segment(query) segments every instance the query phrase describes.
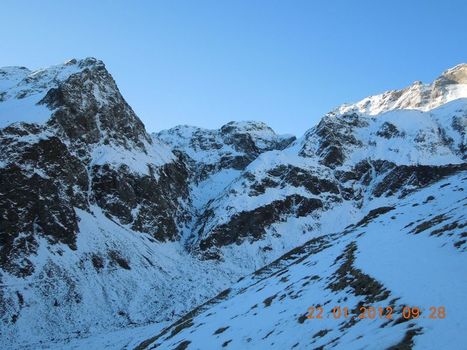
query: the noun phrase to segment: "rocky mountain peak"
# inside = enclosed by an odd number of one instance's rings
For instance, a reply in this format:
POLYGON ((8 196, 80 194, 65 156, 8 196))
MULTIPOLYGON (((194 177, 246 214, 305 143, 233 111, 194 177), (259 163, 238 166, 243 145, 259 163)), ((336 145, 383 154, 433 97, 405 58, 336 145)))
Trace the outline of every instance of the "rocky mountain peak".
POLYGON ((83 59, 79 59, 73 58, 68 60, 63 63, 64 66, 70 66, 75 65, 82 69, 86 68, 95 67, 105 67, 104 63, 100 60, 97 59, 93 57, 87 57, 83 59))
POLYGON ((154 139, 163 141, 176 151, 182 153, 192 166, 192 172, 196 181, 203 181, 208 176, 226 169, 242 170, 262 153, 273 150, 282 150, 294 141, 296 137, 289 135, 279 135, 263 122, 243 121, 241 122, 230 122, 217 129, 206 129, 188 126, 179 126, 153 134, 154 139))
POLYGON ((398 163, 413 164, 417 163, 436 164, 449 162, 458 163, 465 159, 465 139, 466 107, 462 99, 467 98, 467 64, 460 64, 444 72, 431 85, 416 81, 405 89, 388 91, 381 94, 368 97, 354 104, 341 106, 325 115, 317 126, 307 131, 299 143, 301 156, 318 159, 320 163, 332 167, 341 166, 347 161, 355 162, 351 155, 355 153, 357 149, 366 150, 365 157, 384 159, 398 163), (386 150, 382 155, 378 149, 386 150))
POLYGON ((59 84, 67 79, 70 75, 81 72, 85 69, 98 68, 106 68, 102 61, 90 57, 80 60, 72 59, 60 64, 32 71, 25 67, 16 67, 16 66, 0 68, 0 77, 1 81, 0 90, 3 94, 3 102, 8 98, 24 99, 33 95, 46 93, 49 89, 55 87, 59 84))
POLYGON ((376 115, 393 110, 402 109, 411 109, 427 111, 459 98, 467 98, 467 64, 460 64, 442 73, 432 84, 424 84, 418 81, 407 87, 399 90, 393 90, 387 91, 381 94, 370 96, 354 104, 345 104, 332 111, 337 114, 345 114, 354 112, 371 115, 376 115))
POLYGON ((447 84, 467 84, 467 66, 466 62, 461 64, 457 65, 454 67, 449 69, 442 73, 442 75, 435 81, 442 81, 446 83, 447 84))
POLYGON ((220 133, 227 144, 231 144, 235 149, 249 153, 260 153, 266 151, 277 149, 282 149, 289 145, 296 138, 291 135, 277 135, 273 130, 273 129, 263 122, 245 121, 234 121, 223 125, 220 129, 220 133))
POLYGON ((220 131, 225 134, 231 133, 247 133, 261 135, 261 134, 271 136, 275 135, 273 129, 263 122, 253 121, 232 121, 220 127, 220 131))
POLYGON ((59 129, 61 133, 71 140, 86 144, 113 143, 127 148, 136 147, 141 150, 145 151, 145 144, 152 144, 151 138, 146 132, 143 124, 123 98, 115 82, 102 61, 92 57, 81 59, 72 59, 61 64, 33 71, 19 67, 8 67, 0 70, 0 112, 2 116, 0 127, 16 122, 24 122, 50 125, 59 129))
POLYGON ((70 139, 82 141, 86 143, 96 143, 103 142, 104 144, 115 143, 125 147, 135 146, 144 151, 144 143, 150 144, 151 140, 143 124, 123 98, 114 80, 101 61, 91 58, 80 60, 69 60, 64 66, 76 66, 80 69, 79 73, 72 74, 67 79, 48 91, 46 95, 39 103, 47 105, 53 112, 49 124, 59 127, 70 139))

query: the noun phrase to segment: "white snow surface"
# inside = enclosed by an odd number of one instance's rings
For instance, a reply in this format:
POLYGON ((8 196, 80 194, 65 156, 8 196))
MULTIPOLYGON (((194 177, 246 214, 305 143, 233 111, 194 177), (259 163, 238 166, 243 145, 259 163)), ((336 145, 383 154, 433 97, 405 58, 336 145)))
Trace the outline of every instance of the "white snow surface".
POLYGON ((349 163, 354 164, 366 158, 387 160, 399 164, 409 165, 414 164, 434 165, 453 164, 459 164, 464 162, 462 153, 458 151, 461 144, 466 144, 467 140, 466 136, 453 129, 453 120, 457 117, 462 124, 465 132, 467 128, 467 98, 462 98, 450 102, 427 112, 415 110, 396 110, 387 112, 369 120, 369 126, 357 129, 356 136, 363 144, 363 149, 356 149, 350 157, 349 163), (388 139, 377 135, 382 126, 386 122, 396 126, 401 136, 388 139), (451 145, 442 141, 446 138, 452 139, 451 145))
POLYGON ((31 71, 25 68, 17 67, 10 67, 0 68, 0 128, 5 127, 15 122, 22 122, 42 124, 48 120, 52 112, 44 105, 38 104, 45 96, 50 89, 55 87, 61 82, 65 80, 71 75, 79 72, 85 67, 80 67, 81 61, 67 61, 63 64, 57 65, 42 69, 31 71))
MULTIPOLYGON (((91 156, 92 158, 91 165, 102 165, 106 164, 110 165, 116 169, 123 165, 128 167, 134 173, 146 175, 150 174, 149 166, 158 167, 176 160, 175 156, 167 145, 157 140, 153 140, 152 145, 144 141, 146 152, 144 153, 138 150, 125 148, 110 144, 99 143, 93 147, 91 156)), ((158 179, 158 175, 156 173, 154 178, 158 179)))

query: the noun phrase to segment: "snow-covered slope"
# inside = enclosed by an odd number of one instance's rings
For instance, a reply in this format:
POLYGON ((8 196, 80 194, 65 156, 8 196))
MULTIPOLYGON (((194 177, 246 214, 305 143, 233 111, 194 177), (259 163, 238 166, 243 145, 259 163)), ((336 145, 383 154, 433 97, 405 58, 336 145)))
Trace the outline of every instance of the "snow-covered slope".
MULTIPOLYGON (((289 256, 233 286, 223 307, 242 324, 228 326, 247 337, 234 346, 250 346, 242 341, 251 337, 251 348, 259 348, 273 337, 271 348, 289 345, 285 331, 279 334, 277 324, 272 334, 259 341, 258 336, 269 327, 268 319, 284 325, 298 341, 309 320, 297 324, 298 302, 309 304, 300 294, 315 295, 341 303, 348 288, 352 303, 388 293, 409 303, 421 289, 422 279, 415 280, 413 289, 404 289, 390 271, 400 271, 399 262, 372 255, 371 247, 381 238, 389 249, 415 249, 419 238, 432 255, 439 254, 448 269, 460 268, 465 250, 465 218, 460 203, 465 175, 467 114, 466 65, 459 65, 447 71, 433 83, 387 93, 350 106, 343 106, 329 113, 301 138, 277 134, 262 122, 231 122, 214 131, 184 125, 150 135, 120 93, 116 84, 102 62, 89 57, 34 72, 22 67, 0 68, 0 344, 5 348, 69 347, 74 348, 121 348, 135 346, 184 314, 251 273, 264 267, 288 252, 289 256), (291 295, 282 298, 292 311, 277 312, 272 302, 264 319, 254 318, 253 311, 236 315, 246 296, 258 307, 284 283, 276 280, 276 272, 292 261, 297 271, 289 276, 291 295), (441 224, 448 233, 412 234, 410 223, 419 220, 414 230, 441 224), (305 252, 318 255, 316 279, 302 280, 316 257, 305 252), (255 292, 260 275, 268 296, 255 292), (380 287, 362 292, 361 282, 380 287), (339 275, 340 267, 351 268, 348 276, 339 275), (397 240, 391 242, 391 230, 397 231, 397 240)), ((334 340, 340 347, 352 336, 359 337, 353 348, 372 348, 367 323, 350 324, 348 333, 332 324, 316 338, 316 344, 334 340)), ((376 338, 389 346, 407 333, 406 345, 418 333, 419 326, 409 331, 405 323, 375 330, 376 338)), ((159 336, 160 348, 202 348, 199 338, 211 330, 209 321, 186 343, 178 343, 183 338, 159 336)), ((427 276, 415 255, 403 260, 417 275, 427 276)), ((428 331, 434 327, 420 323, 427 340, 439 335, 428 331)), ((458 300, 453 288, 467 293, 462 281, 448 288, 458 300)), ((217 347, 221 331, 218 338, 207 346, 217 347)), ((461 329, 454 323, 453 332, 461 329)))
POLYGON ((274 262, 240 281, 211 300, 189 313, 172 325, 142 341, 137 349, 338 349, 463 349, 467 326, 464 320, 467 262, 467 251, 465 206, 466 200, 464 191, 466 180, 466 173, 455 175, 408 196, 402 200, 388 200, 377 202, 363 219, 350 225, 343 231, 322 235, 293 250, 274 262), (421 310, 420 316, 416 318, 405 311, 405 319, 402 310, 407 305, 421 310), (376 308, 376 317, 371 309, 376 308), (365 318, 358 318, 363 313, 365 318))
POLYGON ((45 123, 49 118, 52 112, 44 105, 39 103, 50 89, 56 87, 60 82, 65 80, 71 75, 80 72, 87 67, 95 62, 88 60, 84 60, 79 63, 74 59, 63 64, 35 71, 31 71, 24 67, 5 67, 0 69, 0 127, 4 127, 12 123, 20 121, 22 122, 45 123))
POLYGON ((29 259, 34 271, 30 276, 22 277, 5 272, 1 275, 2 317, 1 343, 3 349, 11 347, 36 348, 41 340, 52 339, 63 342, 65 338, 88 335, 138 324, 164 321, 202 302, 214 292, 224 289, 230 283, 229 271, 213 264, 204 264, 186 254, 178 243, 158 243, 149 235, 141 235, 124 226, 119 225, 106 217, 100 208, 91 206, 90 211, 77 210, 79 232, 74 250, 64 245, 52 245, 44 238, 37 238, 35 252, 29 259), (205 289, 193 292, 201 279, 207 285, 205 289), (56 332, 59 324, 61 332, 56 332))

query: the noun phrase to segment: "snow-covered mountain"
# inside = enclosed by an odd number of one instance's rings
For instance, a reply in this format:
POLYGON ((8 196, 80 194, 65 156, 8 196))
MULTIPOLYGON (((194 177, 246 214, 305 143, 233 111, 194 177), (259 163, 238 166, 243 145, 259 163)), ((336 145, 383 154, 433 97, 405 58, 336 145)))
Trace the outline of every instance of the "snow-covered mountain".
POLYGON ((33 72, 23 67, 0 68, 0 343, 3 348, 153 348, 169 349, 266 348, 424 348, 457 347, 466 328, 458 311, 467 305, 461 296, 467 293, 465 254, 467 250, 464 185, 466 178, 467 64, 449 69, 431 84, 415 83, 406 89, 388 92, 334 109, 300 138, 277 134, 263 122, 231 122, 214 131, 184 125, 150 135, 120 93, 103 62, 88 57, 33 72), (353 310, 362 305, 399 307, 406 304, 424 308, 444 306, 452 317, 444 319, 388 320, 312 320, 305 317, 308 306, 343 305, 353 310))

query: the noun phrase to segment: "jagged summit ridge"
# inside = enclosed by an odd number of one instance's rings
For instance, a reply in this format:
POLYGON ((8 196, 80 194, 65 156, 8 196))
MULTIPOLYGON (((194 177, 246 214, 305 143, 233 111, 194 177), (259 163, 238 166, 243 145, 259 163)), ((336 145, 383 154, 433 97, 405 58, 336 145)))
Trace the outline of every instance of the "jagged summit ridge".
POLYGON ((449 69, 442 73, 442 75, 436 80, 439 81, 445 81, 446 84, 467 84, 467 65, 466 63, 462 63, 460 64, 455 66, 449 69))
POLYGON ((294 141, 296 137, 289 135, 278 135, 266 123, 250 121, 241 122, 230 122, 217 129, 206 129, 188 126, 179 126, 153 134, 154 139, 163 141, 176 151, 181 152, 192 166, 195 182, 202 181, 208 176, 226 169, 241 171, 262 153, 273 150, 282 150, 294 141))
POLYGON ((431 84, 424 84, 418 80, 411 85, 401 90, 392 90, 376 95, 368 97, 354 104, 345 104, 335 109, 333 113, 342 114, 356 112, 371 115, 375 115, 398 109, 414 109, 423 111, 427 111, 459 98, 467 98, 467 64, 463 63, 449 69, 444 72, 431 84))
POLYGON ((32 71, 25 67, 21 67, 13 66, 0 68, 0 76, 2 83, 0 86, 0 92, 2 95, 2 102, 8 99, 13 98, 22 99, 29 96, 45 92, 49 89, 56 86, 61 82, 65 80, 71 75, 87 68, 89 69, 98 67, 105 68, 104 62, 91 57, 79 60, 72 59, 60 64, 32 71))

